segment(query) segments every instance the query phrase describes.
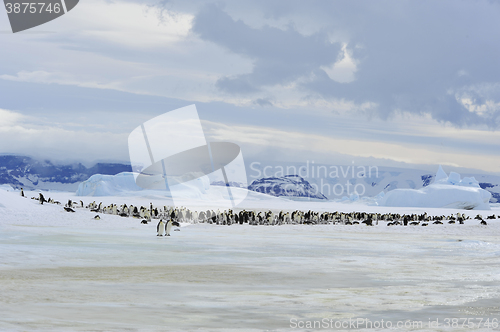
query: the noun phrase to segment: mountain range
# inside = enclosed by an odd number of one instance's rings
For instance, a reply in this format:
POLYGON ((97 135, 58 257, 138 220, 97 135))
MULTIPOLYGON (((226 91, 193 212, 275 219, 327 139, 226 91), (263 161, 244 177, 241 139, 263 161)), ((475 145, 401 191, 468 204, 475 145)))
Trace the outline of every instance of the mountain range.
MULTIPOLYGON (((253 163, 246 165, 249 185, 247 189, 277 196, 286 196, 294 198, 337 199, 357 193, 361 196, 375 196, 383 191, 388 191, 399 188, 421 189, 434 181, 435 173, 423 170, 388 167, 345 166, 292 164, 281 166, 277 164, 268 164, 264 165, 253 163)), ((2 155, 0 159, 0 184, 8 184, 17 189, 23 188, 29 190, 41 189, 46 190, 76 191, 80 182, 84 181, 94 174, 113 175, 123 172, 131 172, 130 164, 110 163, 97 163, 91 167, 87 167, 80 163, 76 163, 63 165, 55 164, 48 160, 41 161, 26 156, 2 155)), ((484 174, 461 174, 462 176, 475 177, 483 189, 487 190, 492 193, 491 203, 500 202, 500 176, 484 174)), ((230 182, 230 186, 241 187, 245 185, 230 182)), ((216 181, 211 185, 226 185, 216 181)))
POLYGON ((0 157, 0 184, 8 184, 17 189, 23 188, 28 190, 41 189, 46 190, 50 189, 70 191, 76 191, 79 183, 86 180, 91 176, 95 174, 99 174, 114 175, 123 172, 131 172, 131 166, 126 164, 112 163, 98 163, 89 168, 80 163, 76 163, 64 165, 56 165, 47 160, 41 161, 25 156, 4 155, 0 157))

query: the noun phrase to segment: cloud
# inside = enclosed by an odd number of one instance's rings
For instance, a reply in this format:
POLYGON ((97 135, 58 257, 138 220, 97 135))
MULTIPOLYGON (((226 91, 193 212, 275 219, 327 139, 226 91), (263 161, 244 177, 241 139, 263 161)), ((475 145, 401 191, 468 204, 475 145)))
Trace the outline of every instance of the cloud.
POLYGON ((491 128, 497 128, 500 124, 500 83, 484 83, 466 86, 465 86, 455 90, 450 89, 449 94, 454 96, 457 102, 463 106, 467 111, 480 117, 488 120, 488 126, 491 128))
POLYGON ((128 135, 123 133, 113 133, 103 130, 94 131, 88 125, 76 130, 74 126, 46 121, 42 118, 38 117, 27 116, 15 111, 0 109, 0 152, 5 153, 10 153, 30 156, 58 161, 63 161, 67 160, 89 162, 101 159, 106 160, 115 160, 128 161, 128 152, 125 142, 128 135))
POLYGON ((268 100, 270 99, 264 98, 259 98, 255 100, 254 99, 254 104, 255 104, 262 107, 270 106, 274 106, 272 102, 272 101, 268 100))
POLYGON ((22 121, 22 120, 26 118, 27 117, 19 113, 3 109, 0 109, 0 120, 1 118, 0 126, 5 127, 13 126, 15 124, 22 121))
POLYGON ((309 133, 293 131, 284 131, 273 128, 246 126, 231 126, 205 121, 203 125, 205 131, 211 140, 236 142, 241 145, 243 150, 246 146, 259 146, 279 152, 278 161, 286 155, 296 162, 300 162, 315 156, 317 161, 321 160, 325 162, 335 162, 335 158, 340 155, 352 158, 371 158, 374 163, 385 159, 412 164, 417 164, 425 160, 427 164, 438 164, 481 169, 493 172, 500 172, 498 164, 498 157, 494 154, 470 153, 468 158, 464 158, 463 153, 457 149, 448 149, 444 151, 439 147, 434 147, 424 144, 413 143, 413 144, 360 139, 355 137, 332 137, 309 133))
MULTIPOLYGON (((99 40, 109 43, 126 47, 130 49, 147 48, 151 50, 161 48, 179 41, 187 36, 191 27, 193 15, 188 13, 182 13, 167 9, 160 10, 142 3, 130 1, 119 1, 88 0, 79 3, 77 10, 70 12, 72 25, 69 29, 61 30, 64 35, 72 35, 80 40, 85 39, 94 41, 99 40)), ((56 28, 64 25, 67 28, 66 22, 57 22, 56 28)))
POLYGON ((321 66, 320 68, 324 70, 329 77, 333 80, 340 83, 349 83, 355 80, 355 74, 357 70, 357 60, 353 59, 351 53, 347 48, 347 44, 344 44, 342 48, 343 53, 339 60, 330 66, 321 66))
MULTIPOLYGON (((0 112, 1 141, 0 152, 34 152, 50 156, 128 159, 125 135, 139 124, 154 116, 196 102, 202 118, 242 127, 246 151, 259 151, 257 158, 277 158, 286 152, 291 159, 305 156, 329 158, 340 153, 362 156, 370 155, 424 163, 440 162, 493 170, 498 164, 498 132, 500 108, 500 45, 494 41, 500 38, 500 5, 483 0, 430 2, 389 1, 353 3, 349 1, 280 2, 262 0, 208 4, 203 1, 163 1, 156 8, 157 0, 128 1, 87 0, 65 16, 33 30, 33 34, 0 34, 3 48, 0 64, 1 108, 16 110, 0 112)), ((0 15, 0 25, 8 31, 8 17, 0 15)))
MULTIPOLYGON (((385 119, 400 111, 416 114, 430 114, 434 119, 460 126, 488 125, 497 128, 499 112, 495 106, 500 100, 498 96, 475 109, 488 109, 482 112, 470 111, 470 105, 447 93, 450 89, 455 91, 470 85, 498 83, 500 68, 497 64, 500 53, 500 45, 493 41, 500 38, 500 5, 489 0, 472 2, 400 2, 384 1, 380 3, 366 1, 357 7, 350 2, 317 1, 312 4, 292 1, 284 5, 257 0, 253 5, 261 9, 241 13, 228 3, 226 7, 208 5, 202 8, 193 21, 193 31, 202 39, 216 44, 232 53, 244 56, 253 61, 253 69, 249 72, 223 76, 216 83, 217 89, 231 96, 253 96, 257 98, 269 95, 270 91, 295 85, 288 94, 321 101, 345 100, 356 104, 371 103, 379 105, 369 112, 385 119)), ((287 97, 282 94, 273 96, 277 107, 287 97)))
POLYGON ((192 30, 204 40, 215 43, 230 51, 251 59, 253 63, 252 73, 221 77, 216 84, 219 89, 228 93, 245 95, 260 91, 264 87, 289 84, 300 78, 308 76, 322 66, 328 66, 336 61, 340 48, 339 44, 329 42, 327 34, 321 32, 308 36, 303 35, 290 26, 284 30, 267 25, 261 28, 252 28, 240 20, 235 21, 218 6, 211 4, 204 7, 195 18, 192 30))
MULTIPOLYGON (((224 100, 216 91, 215 83, 222 74, 230 75, 236 72, 249 68, 247 61, 241 61, 241 57, 232 55, 193 37, 190 32, 193 14, 171 9, 161 11, 144 3, 129 1, 88 0, 80 3, 77 8, 60 19, 42 26, 53 33, 2 35, 2 47, 10 51, 2 53, 0 64, 0 78, 8 81, 44 84, 53 84, 123 91, 137 94, 159 96, 195 101, 224 100)), ((0 23, 8 23, 7 16, 0 16, 0 23)), ((231 102, 235 99, 225 97, 226 101, 231 102)))
POLYGON ((52 83, 64 85, 74 85, 82 87, 97 88, 106 88, 106 85, 101 85, 96 82, 87 82, 76 79, 72 77, 67 73, 56 72, 38 71, 28 72, 30 71, 21 71, 14 75, 7 75, 9 74, 0 75, 0 79, 1 79, 19 82, 42 83, 43 84, 52 84, 52 83))

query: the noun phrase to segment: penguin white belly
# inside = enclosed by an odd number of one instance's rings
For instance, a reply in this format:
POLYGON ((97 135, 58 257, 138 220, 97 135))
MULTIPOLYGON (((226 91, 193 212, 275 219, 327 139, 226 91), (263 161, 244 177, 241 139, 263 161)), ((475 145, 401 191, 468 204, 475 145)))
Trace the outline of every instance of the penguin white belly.
POLYGON ((163 236, 163 235, 165 231, 165 223, 161 221, 160 221, 157 227, 157 235, 159 236, 163 236))
POLYGON ((166 235, 169 236, 170 234, 170 233, 172 226, 172 222, 168 222, 166 226, 166 235))

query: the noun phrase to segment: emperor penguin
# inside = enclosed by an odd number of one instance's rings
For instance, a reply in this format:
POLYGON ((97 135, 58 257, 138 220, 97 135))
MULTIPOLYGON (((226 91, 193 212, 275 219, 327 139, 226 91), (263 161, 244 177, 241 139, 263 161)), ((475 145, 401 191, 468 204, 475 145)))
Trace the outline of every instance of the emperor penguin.
POLYGON ((39 201, 42 206, 45 201, 46 203, 46 201, 42 193, 40 191, 39 194, 39 201))
POLYGON ((170 236, 170 232, 172 227, 172 224, 173 222, 171 218, 167 223, 165 228, 166 234, 166 236, 170 236))
POLYGON ((165 229, 165 224, 161 218, 157 226, 157 236, 163 236, 165 229))

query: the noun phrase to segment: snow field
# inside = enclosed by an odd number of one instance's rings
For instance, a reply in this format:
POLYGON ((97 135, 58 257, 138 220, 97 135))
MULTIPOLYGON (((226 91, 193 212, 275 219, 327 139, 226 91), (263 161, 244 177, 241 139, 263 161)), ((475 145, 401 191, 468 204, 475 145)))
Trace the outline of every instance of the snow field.
MULTIPOLYGON (((156 238, 155 222, 143 226, 138 219, 100 214, 101 220, 92 220, 94 214, 83 208, 69 214, 59 206, 21 198, 18 192, 0 191, 0 288, 0 330, 10 331, 125 330, 150 331, 154 330, 253 331, 269 330, 290 331, 290 319, 331 319, 367 318, 374 320, 424 320, 451 317, 498 317, 500 293, 500 221, 489 221, 489 226, 479 226, 477 221, 466 221, 465 225, 436 225, 409 227, 318 225, 251 226, 247 225, 218 226, 206 224, 184 225, 170 237, 156 238)), ((356 211, 358 207, 394 213, 395 208, 336 203, 331 203, 323 209, 356 211)), ((101 198, 117 204, 128 198, 136 205, 150 204, 150 197, 108 197, 101 198)), ((283 200, 266 201, 257 199, 247 203, 264 208, 282 209, 283 200)), ((46 193, 63 202, 78 198, 66 193, 46 193)), ((290 202, 290 208, 319 207, 320 203, 290 202)), ((459 211, 451 209, 425 209, 441 214, 459 211)), ((495 206, 486 214, 499 214, 500 210, 495 206)), ((473 217, 479 211, 464 211, 473 217)), ((471 329, 447 329, 459 332, 471 329)), ((422 213, 423 209, 410 209, 422 213)))

